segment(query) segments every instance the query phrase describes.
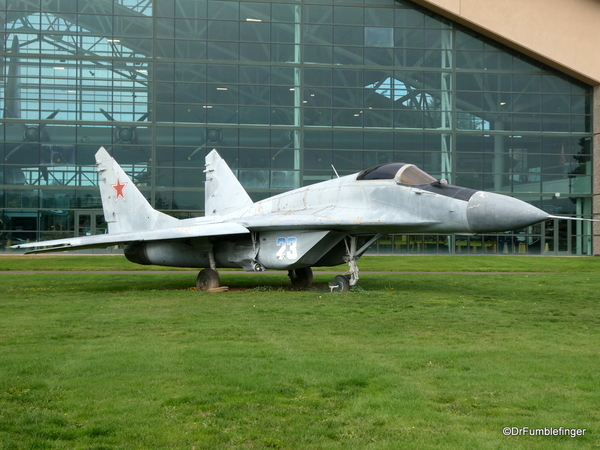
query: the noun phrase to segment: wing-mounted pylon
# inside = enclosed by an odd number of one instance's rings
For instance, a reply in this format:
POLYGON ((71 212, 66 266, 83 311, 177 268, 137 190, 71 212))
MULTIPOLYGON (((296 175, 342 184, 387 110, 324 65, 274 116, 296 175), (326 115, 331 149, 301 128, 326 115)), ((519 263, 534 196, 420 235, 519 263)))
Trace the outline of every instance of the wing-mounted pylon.
POLYGON ((206 157, 205 161, 206 163, 205 204, 205 216, 222 215, 243 208, 248 207, 254 203, 227 164, 220 156, 216 150, 212 150, 206 157))
POLYGON ((146 231, 178 226, 179 220, 158 211, 153 208, 124 171, 109 154, 102 146, 95 155, 99 176, 99 184, 105 219, 108 225, 109 234, 118 233, 146 231))

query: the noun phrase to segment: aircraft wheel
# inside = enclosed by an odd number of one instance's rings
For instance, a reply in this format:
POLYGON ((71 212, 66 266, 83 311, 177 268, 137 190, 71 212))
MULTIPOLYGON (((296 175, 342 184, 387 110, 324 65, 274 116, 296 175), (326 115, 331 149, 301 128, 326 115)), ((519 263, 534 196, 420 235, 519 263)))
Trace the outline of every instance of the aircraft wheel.
POLYGON ((350 283, 348 277, 347 277, 343 275, 339 275, 335 277, 334 278, 331 287, 332 292, 348 292, 350 288, 350 283))
POLYGON ((313 280, 313 273, 311 267, 304 267, 306 268, 294 269, 288 271, 288 275, 294 288, 304 288, 312 286, 313 280))
POLYGON ((200 271, 197 277, 196 284, 198 290, 201 291, 208 291, 208 290, 220 287, 220 278, 216 270, 208 268, 200 271))

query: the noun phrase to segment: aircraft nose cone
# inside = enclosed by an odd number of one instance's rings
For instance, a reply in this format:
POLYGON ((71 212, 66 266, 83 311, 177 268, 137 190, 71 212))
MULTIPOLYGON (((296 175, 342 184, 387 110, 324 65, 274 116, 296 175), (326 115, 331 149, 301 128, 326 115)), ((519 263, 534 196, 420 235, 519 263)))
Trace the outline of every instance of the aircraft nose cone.
POLYGON ((549 214, 525 202, 508 196, 481 191, 477 191, 471 198, 468 203, 467 212, 467 220, 470 228, 476 233, 517 230, 534 224, 542 221, 548 218, 549 214))

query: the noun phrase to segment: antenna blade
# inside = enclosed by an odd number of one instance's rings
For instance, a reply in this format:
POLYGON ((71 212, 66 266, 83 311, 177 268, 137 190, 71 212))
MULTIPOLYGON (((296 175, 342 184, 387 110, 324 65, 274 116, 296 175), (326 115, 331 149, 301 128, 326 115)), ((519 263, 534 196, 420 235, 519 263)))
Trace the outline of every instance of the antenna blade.
POLYGON ((333 164, 331 164, 331 166, 337 178, 341 178, 340 177, 338 173, 333 164))

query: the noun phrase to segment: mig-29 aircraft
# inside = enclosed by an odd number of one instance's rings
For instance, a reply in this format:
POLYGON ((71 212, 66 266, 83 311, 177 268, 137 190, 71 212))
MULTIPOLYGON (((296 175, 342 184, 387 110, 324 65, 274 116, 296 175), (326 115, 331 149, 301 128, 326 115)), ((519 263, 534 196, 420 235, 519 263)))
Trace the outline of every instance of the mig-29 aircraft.
POLYGON ((306 287, 312 284, 312 267, 337 265, 346 262, 350 265, 348 273, 334 277, 331 291, 345 292, 358 281, 357 259, 383 234, 418 233, 473 234, 520 229, 553 217, 540 209, 512 197, 450 185, 444 180, 438 180, 411 164, 391 163, 376 166, 360 172, 292 190, 257 202, 252 201, 225 161, 215 149, 206 156, 205 217, 180 220, 155 210, 122 169, 103 147, 95 155, 105 219, 108 224, 108 234, 46 241, 14 245, 15 250, 35 248, 31 253, 52 252, 123 245, 126 258, 137 264, 203 268, 198 275, 196 284, 199 290, 213 290, 221 286, 217 268, 242 268, 249 272, 270 269, 287 270, 293 286, 306 287))

